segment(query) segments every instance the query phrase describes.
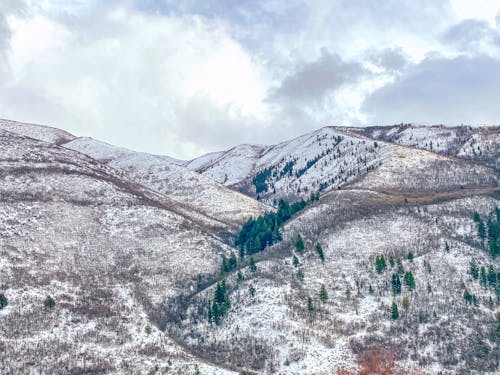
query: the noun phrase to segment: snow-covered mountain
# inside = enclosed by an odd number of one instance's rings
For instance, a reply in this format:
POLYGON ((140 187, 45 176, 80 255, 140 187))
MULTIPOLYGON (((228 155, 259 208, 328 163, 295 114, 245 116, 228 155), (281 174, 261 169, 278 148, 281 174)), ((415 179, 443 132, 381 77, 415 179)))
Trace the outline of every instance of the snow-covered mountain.
MULTIPOLYGON (((441 176, 440 189, 459 185, 462 177, 474 180, 478 185, 491 183, 472 174, 463 176, 448 170, 445 164, 458 165, 459 159, 481 162, 492 169, 477 172, 487 179, 496 180, 500 151, 500 127, 476 128, 411 127, 405 126, 356 128, 326 127, 319 130, 280 144, 269 146, 253 146, 245 145, 237 146, 227 151, 205 155, 186 163, 187 167, 247 194, 272 203, 278 198, 293 200, 307 197, 312 193, 330 191, 355 181, 386 163, 393 165, 402 165, 420 173, 430 169, 441 176), (433 151, 440 151, 445 157, 433 151), (453 163, 452 155, 458 163, 453 163)), ((395 171, 396 175, 376 177, 378 181, 386 184, 391 181, 396 182, 401 171, 395 171)), ((473 172, 480 167, 476 164, 468 164, 473 172)), ((432 183, 431 190, 436 188, 434 179, 432 183)), ((422 174, 423 182, 428 181, 422 174)), ((376 173, 382 173, 383 168, 376 173)))
POLYGON ((168 157, 137 152, 114 146, 89 138, 78 138, 62 145, 65 147, 85 154, 127 174, 130 178, 148 187, 180 202, 185 203, 211 217, 229 224, 240 224, 250 217, 259 215, 265 207, 254 200, 240 193, 230 189, 207 177, 179 165, 180 161, 168 157))
MULTIPOLYGON (((134 152, 88 138, 78 138, 57 129, 2 120, 0 124, 0 294, 9 302, 6 306, 0 296, 0 363, 4 374, 142 374, 153 373, 206 374, 349 374, 381 372, 375 365, 396 365, 403 374, 497 374, 500 368, 500 258, 490 255, 495 221, 500 221, 499 128, 454 128, 406 126, 363 128, 328 127, 274 146, 239 146, 183 163, 168 157, 134 152), (251 256, 243 245, 244 258, 227 263, 232 253, 238 254, 233 235, 245 219, 271 210, 252 198, 274 205, 279 197, 292 201, 321 193, 279 226, 280 240, 251 256), (226 308, 218 324, 213 321, 214 308, 226 308), (400 282, 398 293, 394 288, 395 276, 400 282), (304 251, 298 244, 298 235, 303 239, 304 251), (213 305, 219 297, 224 305, 213 305), (56 302, 52 308, 48 295, 56 302)), ((256 239, 268 233, 250 232, 256 239)))

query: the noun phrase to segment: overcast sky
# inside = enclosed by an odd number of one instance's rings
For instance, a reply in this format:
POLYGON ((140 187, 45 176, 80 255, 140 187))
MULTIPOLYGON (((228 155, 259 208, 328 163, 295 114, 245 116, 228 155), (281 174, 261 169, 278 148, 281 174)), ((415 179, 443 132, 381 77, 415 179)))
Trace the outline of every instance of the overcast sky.
POLYGON ((500 117, 500 0, 287 0, 258 1, 254 0, 123 0, 0 0, 0 118, 46 124, 65 129, 77 135, 90 136, 132 149, 187 159, 211 151, 227 148, 239 143, 273 143, 328 125, 359 125, 400 123, 499 124, 500 117))

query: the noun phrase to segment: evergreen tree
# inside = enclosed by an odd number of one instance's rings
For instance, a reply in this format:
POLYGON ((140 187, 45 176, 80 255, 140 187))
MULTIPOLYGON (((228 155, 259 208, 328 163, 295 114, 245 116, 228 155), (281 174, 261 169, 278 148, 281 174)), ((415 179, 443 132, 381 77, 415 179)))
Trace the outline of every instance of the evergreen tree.
POLYGON ((253 257, 251 256, 249 260, 249 268, 252 273, 255 273, 257 269, 255 261, 253 257))
POLYGON ((497 313, 496 319, 497 321, 495 332, 495 335, 497 342, 500 342, 500 313, 497 313))
POLYGON ((415 288, 415 282, 414 277, 411 271, 409 271, 405 273, 404 278, 405 285, 411 290, 414 290, 415 288))
POLYGON ((391 316, 393 320, 397 320, 399 318, 399 314, 398 307, 396 303, 397 302, 392 302, 391 311, 391 316))
POLYGON ((448 242, 445 242, 445 251, 448 252, 450 251, 450 248, 448 242))
POLYGON ((292 261, 293 266, 298 267, 299 265, 299 260, 294 254, 292 261))
POLYGON ((311 314, 314 312, 314 307, 313 302, 311 297, 308 297, 307 302, 307 309, 310 315, 311 314))
POLYGON ((391 268, 394 268, 395 264, 394 258, 391 256, 389 259, 389 263, 391 268))
POLYGON ((249 293, 251 297, 254 297, 255 295, 255 291, 256 291, 254 287, 253 286, 252 284, 249 288, 249 293))
POLYGON ((320 294, 319 292, 320 299, 322 302, 326 302, 328 299, 328 294, 326 288, 324 284, 322 284, 320 290, 320 294))
POLYGON ((487 283, 487 279, 485 267, 481 267, 480 272, 480 284, 485 287, 486 287, 487 283))
POLYGON ((382 255, 376 257, 375 264, 377 273, 381 274, 382 273, 383 273, 387 266, 386 264, 385 257, 382 255))
POLYGON ((373 294, 374 292, 373 288, 371 284, 369 284, 369 291, 368 289, 369 293, 369 294, 373 294))
POLYGON ((474 259, 472 259, 470 263, 470 272, 473 278, 477 280, 479 277, 479 269, 474 259))
POLYGON ((304 279, 304 274, 302 269, 299 269, 297 272, 297 278, 301 281, 305 280, 304 279))
POLYGON ((414 257, 413 251, 412 253, 411 251, 409 252, 407 257, 409 261, 413 261, 414 257))
POLYGON ((427 285, 427 290, 429 294, 432 292, 432 288, 429 282, 427 285))
POLYGON ((401 293, 401 282, 398 274, 394 274, 393 273, 391 282, 392 286, 392 289, 393 295, 396 295, 401 293))
POLYGON ((470 305, 471 303, 472 305, 473 299, 473 295, 469 293, 467 289, 464 292, 463 296, 465 301, 466 301, 466 303, 470 305))
POLYGON ((484 222, 480 221, 479 223, 478 221, 477 227, 478 231, 478 235, 482 242, 483 240, 484 242, 486 235, 486 230, 484 222))
POLYGON ((304 243, 302 238, 300 234, 298 234, 295 245, 298 253, 301 254, 304 252, 304 243))
POLYGON ((229 267, 227 258, 223 255, 222 258, 221 273, 223 274, 229 272, 229 267))
POLYGON ((318 243, 315 248, 318 255, 323 264, 325 259, 323 250, 320 244, 318 243))
POLYGON ((211 310, 212 312, 212 321, 217 325, 219 325, 221 323, 222 313, 220 305, 215 301, 213 301, 211 310))
POLYGON ((6 297, 3 293, 0 293, 0 310, 4 308, 8 305, 8 301, 6 297))
POLYGON ((490 265, 488 269, 488 274, 487 276, 488 284, 490 287, 495 288, 496 282, 496 277, 497 279, 496 273, 492 265, 490 265))
POLYGON ((49 295, 48 295, 45 300, 44 302, 44 306, 49 309, 51 309, 56 306, 54 305, 56 304, 54 299, 49 295))
POLYGON ((398 275, 404 275, 405 271, 400 258, 398 258, 397 261, 397 271, 398 275))
POLYGON ((236 256, 234 252, 231 252, 231 255, 228 261, 228 265, 230 270, 232 270, 236 268, 237 266, 237 260, 236 256))
POLYGON ((244 279, 244 277, 241 271, 238 271, 237 276, 237 280, 238 282, 242 282, 244 279))
POLYGON ((405 296, 402 301, 402 305, 405 311, 407 311, 410 305, 410 301, 409 301, 408 297, 405 296))
POLYGON ((213 320, 212 305, 211 301, 209 301, 207 317, 208 319, 208 323, 211 324, 212 324, 213 320))

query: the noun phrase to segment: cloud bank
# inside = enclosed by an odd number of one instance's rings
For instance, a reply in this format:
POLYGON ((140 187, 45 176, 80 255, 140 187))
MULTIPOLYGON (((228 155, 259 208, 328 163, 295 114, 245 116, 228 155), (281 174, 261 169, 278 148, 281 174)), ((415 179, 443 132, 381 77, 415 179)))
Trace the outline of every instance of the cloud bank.
POLYGON ((129 1, 4 0, 0 5, 0 117, 53 125, 80 135, 88 135, 137 150, 186 158, 244 142, 271 143, 329 124, 346 125, 385 124, 415 121, 433 123, 499 123, 500 31, 498 18, 500 2, 488 1, 483 8, 471 6, 470 2, 401 1, 375 2, 369 0, 355 1, 239 1, 129 1))

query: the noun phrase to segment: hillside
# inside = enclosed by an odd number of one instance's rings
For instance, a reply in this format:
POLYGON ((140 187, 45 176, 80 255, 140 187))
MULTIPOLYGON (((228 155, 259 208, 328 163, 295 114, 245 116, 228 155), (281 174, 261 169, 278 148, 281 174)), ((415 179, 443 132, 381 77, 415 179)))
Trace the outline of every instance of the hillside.
POLYGON ((3 374, 30 374, 34 372, 47 374, 90 373, 143 373, 155 368, 183 373, 194 370, 197 364, 204 372, 218 374, 224 372, 196 360, 155 327, 150 318, 166 298, 178 294, 181 290, 195 287, 197 275, 208 275, 216 271, 221 254, 227 254, 230 250, 215 234, 225 230, 223 224, 188 209, 119 175, 112 169, 76 152, 42 141, 0 130, 0 237, 1 265, 0 286, 9 303, 0 312, 0 359, 3 374), (52 296, 56 304, 54 308, 43 307, 48 295, 52 296))
POLYGON ((457 188, 463 178, 478 186, 496 184, 500 151, 500 128, 458 128, 397 126, 384 128, 379 127, 357 128, 327 127, 303 136, 273 146, 257 146, 241 145, 224 152, 209 154, 188 162, 186 166, 242 192, 271 204, 281 198, 293 201, 302 198, 306 198, 312 193, 330 191, 356 181, 365 175, 374 176, 387 169, 393 171, 393 175, 379 176, 373 178, 385 184, 397 183, 400 175, 415 179, 415 188, 422 188, 422 182, 431 181, 428 190, 457 188), (407 173, 396 168, 397 164, 408 169, 407 173), (474 151, 470 144, 484 151, 474 151))
POLYGON ((142 184, 177 201, 185 203, 206 215, 228 224, 233 225, 240 224, 250 217, 259 215, 264 207, 254 200, 244 195, 229 189, 209 178, 178 165, 179 161, 168 157, 136 152, 114 146, 88 138, 78 138, 62 145, 66 148, 71 149, 87 155, 125 173, 129 178, 142 184))
POLYGON ((0 363, 5 374, 237 374, 354 374, 377 363, 395 365, 403 374, 497 374, 500 368, 500 205, 498 128, 424 127, 406 125, 360 128, 327 127, 273 146, 242 145, 185 162, 162 156, 135 152, 88 138, 78 138, 54 128, 4 121, 0 123, 0 292, 9 303, 0 310, 0 363), (244 243, 234 241, 239 230, 250 239, 244 243), (264 217, 242 223, 267 211, 264 217))

